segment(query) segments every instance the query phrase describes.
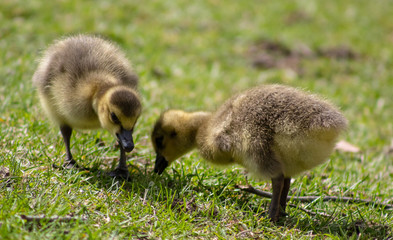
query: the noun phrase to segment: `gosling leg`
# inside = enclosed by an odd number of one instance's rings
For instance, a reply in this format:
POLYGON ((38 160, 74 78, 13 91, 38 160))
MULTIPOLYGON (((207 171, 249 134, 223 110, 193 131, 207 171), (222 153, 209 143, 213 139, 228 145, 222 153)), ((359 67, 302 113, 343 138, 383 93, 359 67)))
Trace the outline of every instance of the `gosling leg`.
POLYGON ((280 216, 286 216, 286 209, 288 193, 290 188, 291 180, 291 178, 284 178, 284 182, 283 187, 281 194, 280 201, 280 216))
POLYGON ((69 169, 75 167, 79 167, 75 160, 73 158, 70 148, 70 140, 72 133, 72 128, 67 125, 64 125, 60 126, 60 129, 63 139, 66 149, 66 161, 63 165, 63 167, 69 169))
POLYGON ((128 179, 129 175, 129 174, 126 162, 126 154, 125 150, 121 147, 120 148, 120 156, 119 163, 117 167, 114 171, 110 172, 109 171, 109 176, 113 177, 117 177, 125 179, 128 179))
POLYGON ((271 202, 269 208, 269 217, 273 223, 278 221, 280 217, 281 203, 281 198, 284 186, 284 177, 282 174, 277 177, 270 179, 272 180, 272 184, 273 192, 271 202))

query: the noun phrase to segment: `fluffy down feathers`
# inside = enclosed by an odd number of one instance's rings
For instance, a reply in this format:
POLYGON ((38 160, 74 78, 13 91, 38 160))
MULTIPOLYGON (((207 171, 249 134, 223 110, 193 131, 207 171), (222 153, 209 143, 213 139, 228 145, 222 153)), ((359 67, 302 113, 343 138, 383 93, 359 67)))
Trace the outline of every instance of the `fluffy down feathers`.
POLYGON ((160 174, 172 162, 192 149, 196 147, 204 158, 213 163, 223 165, 237 163, 243 166, 251 173, 260 178, 268 178, 272 180, 273 195, 269 210, 269 216, 272 221, 277 221, 280 217, 285 216, 286 201, 290 185, 291 177, 326 161, 333 149, 338 136, 347 126, 347 122, 343 115, 330 103, 315 96, 293 88, 279 85, 267 85, 253 88, 238 94, 228 100, 215 113, 199 112, 188 113, 180 110, 169 110, 161 114, 154 127, 152 134, 153 145, 157 154, 154 171, 160 174))
POLYGON ((142 108, 139 95, 137 91, 138 79, 125 56, 118 47, 110 42, 97 37, 84 35, 77 35, 57 41, 46 50, 33 77, 33 83, 37 88, 39 97, 43 107, 48 116, 60 127, 67 150, 67 161, 74 163, 69 147, 69 143, 73 128, 84 129, 103 128, 109 131, 113 136, 117 137, 122 147, 119 167, 126 171, 124 151, 131 151, 134 146, 133 140, 131 135, 142 108))

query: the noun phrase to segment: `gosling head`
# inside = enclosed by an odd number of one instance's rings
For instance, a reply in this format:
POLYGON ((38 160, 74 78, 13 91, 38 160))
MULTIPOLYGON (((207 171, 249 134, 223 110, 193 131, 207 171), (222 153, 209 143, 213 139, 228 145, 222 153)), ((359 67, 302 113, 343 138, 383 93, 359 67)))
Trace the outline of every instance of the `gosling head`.
POLYGON ((99 102, 98 111, 98 116, 102 127, 110 132, 113 136, 117 137, 119 143, 126 152, 132 151, 134 147, 134 143, 132 135, 133 133, 134 127, 141 113, 141 103, 138 94, 132 89, 122 87, 118 87, 113 89, 108 90, 99 102))
POLYGON ((155 124, 152 133, 151 138, 156 154, 156 160, 154 170, 154 172, 160 174, 174 161, 192 149, 195 145, 195 137, 197 129, 194 128, 190 123, 191 114, 178 110, 168 110, 170 111, 163 112, 155 124))

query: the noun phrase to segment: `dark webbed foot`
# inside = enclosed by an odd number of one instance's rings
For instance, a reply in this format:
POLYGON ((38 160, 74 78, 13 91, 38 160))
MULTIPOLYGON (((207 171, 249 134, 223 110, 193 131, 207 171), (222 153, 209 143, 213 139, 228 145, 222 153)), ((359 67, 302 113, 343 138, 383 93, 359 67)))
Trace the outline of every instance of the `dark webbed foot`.
POLYGON ((272 222, 277 222, 281 220, 287 216, 288 216, 288 215, 285 211, 279 210, 276 209, 271 207, 269 210, 269 217, 272 222))
POLYGON ((52 163, 53 168, 58 169, 70 169, 68 170, 72 169, 85 170, 91 170, 88 168, 82 167, 76 163, 76 161, 72 159, 73 160, 66 160, 63 165, 59 166, 59 165, 53 163, 53 165, 52 163))
POLYGON ((65 169, 68 169, 81 168, 76 162, 74 159, 69 160, 65 161, 63 165, 61 166, 65 169))
POLYGON ((284 211, 280 210, 280 215, 278 216, 282 217, 286 217, 290 215, 284 211))
POLYGON ((280 212, 278 211, 274 208, 270 207, 268 213, 269 213, 269 217, 272 222, 277 222, 280 218, 280 212))
POLYGON ((116 168, 115 170, 108 173, 109 176, 112 177, 120 178, 125 179, 129 179, 129 173, 127 168, 116 168))

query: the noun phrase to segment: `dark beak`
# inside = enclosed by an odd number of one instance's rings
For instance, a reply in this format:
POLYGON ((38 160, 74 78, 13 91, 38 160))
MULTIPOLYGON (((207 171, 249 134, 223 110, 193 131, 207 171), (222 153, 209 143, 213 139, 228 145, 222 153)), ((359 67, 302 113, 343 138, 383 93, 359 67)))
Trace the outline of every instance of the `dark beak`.
POLYGON ((122 128, 120 133, 118 133, 116 134, 118 139, 118 141, 122 148, 127 152, 129 152, 133 150, 134 148, 134 144, 132 135, 133 131, 131 130, 126 130, 122 128))
POLYGON ((161 175, 168 165, 168 161, 164 157, 159 154, 158 153, 156 159, 155 163, 154 172, 159 174, 160 175, 161 175))

